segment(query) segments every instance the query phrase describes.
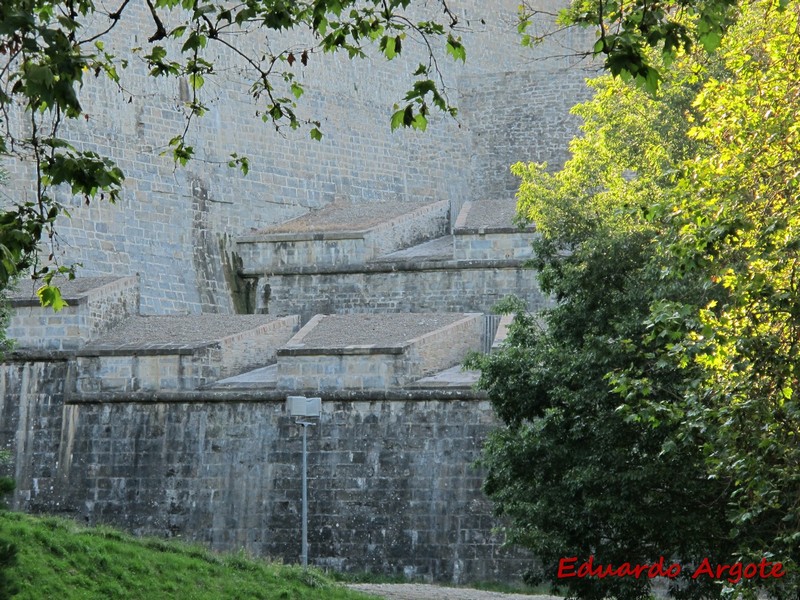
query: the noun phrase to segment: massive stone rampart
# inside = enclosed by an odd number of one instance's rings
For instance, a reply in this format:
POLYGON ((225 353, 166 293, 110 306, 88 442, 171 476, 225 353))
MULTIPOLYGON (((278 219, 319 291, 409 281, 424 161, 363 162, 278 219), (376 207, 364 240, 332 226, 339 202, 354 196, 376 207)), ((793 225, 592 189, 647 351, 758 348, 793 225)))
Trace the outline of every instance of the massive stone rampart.
MULTIPOLYGON (((298 377, 279 363, 295 357, 283 344, 317 313, 487 312, 504 294, 517 293, 533 311, 547 304, 531 271, 523 268, 533 232, 511 229, 515 183, 507 167, 520 159, 561 164, 578 123, 568 108, 587 95, 583 71, 572 68, 572 57, 533 62, 528 50, 519 48, 515 23, 518 0, 461 0, 452 4, 465 25, 466 66, 439 57, 451 99, 461 108, 458 121, 435 116, 426 132, 388 130, 392 103, 401 98, 423 49, 410 40, 403 58, 387 63, 376 56, 361 62, 316 54, 297 74, 306 88, 299 115, 320 117, 325 137, 317 143, 301 132, 261 128, 240 63, 214 55, 220 79, 204 88, 211 111, 189 130, 198 158, 182 170, 161 154, 168 139, 182 131, 185 84, 148 78, 146 64, 129 49, 143 45, 152 25, 144 0, 132 0, 107 49, 130 60, 124 94, 99 81, 86 84, 82 96, 87 119, 68 125, 63 135, 81 148, 111 156, 128 175, 117 206, 62 197, 73 219, 59 222, 59 261, 81 263, 80 276, 105 276, 93 294, 65 285, 69 308, 55 316, 18 297, 12 331, 19 349, 0 366, 0 447, 13 451, 17 509, 67 514, 89 523, 111 523, 134 531, 201 541, 219 549, 241 549, 294 562, 299 555, 300 431, 283 407, 286 394, 317 393, 323 376, 331 375, 318 425, 311 432, 310 562, 347 571, 370 571, 457 582, 518 577, 530 559, 504 551, 474 463, 487 433, 498 425, 485 398, 471 388, 476 375, 457 372, 466 349, 491 346, 496 319, 473 315, 452 345, 440 333, 416 338, 437 343, 399 343, 381 355, 380 348, 320 353, 298 377), (200 313, 266 313, 257 330, 185 339, 127 340, 121 325, 200 313), (325 214, 325 207, 347 205, 383 211, 387 204, 406 203, 416 211, 371 225, 286 231, 288 220, 325 214), (248 153, 252 170, 246 178, 226 166, 230 152, 248 153), (501 225, 470 221, 478 214, 504 217, 501 225)), ((33 187, 29 166, 10 162, 12 198, 30 201, 33 187)), ((570 47, 589 48, 588 42, 561 37, 546 40, 538 56, 570 54, 570 47)), ((206 328, 209 315, 186 321, 189 330, 206 328)), ((302 34, 294 34, 285 42, 303 45, 302 34)))
MULTIPOLYGON (((408 39, 403 57, 387 63, 378 56, 356 61, 314 53, 307 67, 296 64, 297 77, 308 90, 300 101, 300 116, 319 116, 325 136, 321 142, 310 140, 307 131, 275 131, 255 114, 261 109, 247 92, 245 66, 229 56, 208 51, 216 72, 201 92, 210 112, 193 122, 189 135, 198 157, 185 168, 177 168, 163 152, 169 139, 183 131, 185 93, 179 81, 149 78, 143 58, 153 25, 144 0, 132 0, 105 47, 131 63, 122 73, 125 93, 99 78, 87 80, 80 93, 87 118, 66 125, 62 135, 80 147, 111 156, 127 174, 123 195, 115 207, 101 201, 84 206, 82 200, 61 196, 73 217, 58 223, 62 240, 56 253, 62 263, 80 262, 82 276, 141 274, 141 309, 144 314, 238 312, 234 291, 237 264, 230 238, 268 227, 340 200, 368 203, 377 201, 450 202, 453 220, 463 201, 513 195, 514 181, 507 168, 517 160, 547 160, 556 165, 564 160, 567 141, 576 132, 577 122, 568 109, 586 94, 582 70, 573 67, 573 57, 536 60, 590 47, 590 43, 567 37, 548 39, 535 53, 520 47, 515 25, 518 0, 462 0, 452 3, 461 20, 468 57, 466 65, 440 56, 440 64, 452 101, 461 108, 457 120, 436 116, 426 132, 389 130, 392 103, 401 100, 413 70, 424 56, 421 43, 408 39), (226 166, 232 151, 250 156, 251 171, 246 177, 226 166)), ((13 177, 7 191, 14 200, 32 200, 34 187, 31 171, 22 164, 5 162, 13 177)), ((271 45, 310 43, 300 32, 290 39, 271 40, 271 45)), ((419 3, 421 12, 438 10, 436 2, 419 3)), ((263 43, 263 37, 251 40, 236 39, 238 44, 263 43)))
MULTIPOLYGON (((16 509, 66 515, 86 523, 111 523, 134 532, 197 541, 220 550, 245 549, 255 554, 296 562, 300 553, 300 428, 285 411, 283 395, 266 396, 249 391, 196 394, 182 399, 87 402, 73 395, 65 399, 64 384, 70 378, 68 361, 19 361, 0 367, 0 447, 11 449, 16 458, 16 509)), ((518 578, 529 564, 522 555, 501 549, 503 539, 492 531, 498 525, 481 490, 482 472, 473 466, 485 437, 496 424, 489 403, 474 394, 419 390, 413 393, 387 395, 368 391, 323 402, 323 415, 309 433, 309 563, 350 572, 366 571, 444 581, 508 580, 518 578)))

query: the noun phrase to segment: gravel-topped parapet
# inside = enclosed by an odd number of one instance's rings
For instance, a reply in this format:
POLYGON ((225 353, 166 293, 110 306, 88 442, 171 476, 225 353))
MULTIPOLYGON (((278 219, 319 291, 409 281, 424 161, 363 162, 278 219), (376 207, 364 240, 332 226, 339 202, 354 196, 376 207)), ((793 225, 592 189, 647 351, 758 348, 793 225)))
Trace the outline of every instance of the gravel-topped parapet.
POLYGON ((125 348, 164 348, 192 346, 197 347, 212 343, 217 340, 254 329, 260 326, 278 320, 272 315, 231 315, 205 314, 188 316, 180 315, 138 316, 130 317, 106 334, 92 341, 88 348, 106 347, 125 348))
POLYGON ((464 313, 385 313, 376 314, 325 315, 300 339, 294 338, 289 344, 294 344, 296 340, 310 348, 331 348, 355 345, 364 345, 387 346, 398 345, 466 318, 464 313))
POLYGON ((490 229, 497 230, 519 230, 515 222, 516 212, 516 201, 512 198, 471 201, 465 203, 459 215, 454 228, 456 232, 463 230, 486 230, 490 229))
MULTIPOLYGON (((71 280, 54 279, 52 285, 58 287, 64 300, 70 301, 85 295, 92 290, 126 278, 114 276, 105 276, 103 277, 81 277, 71 280)), ((36 290, 44 284, 40 281, 26 280, 17 284, 14 289, 8 290, 7 295, 8 299, 12 301, 17 300, 23 300, 38 299, 36 295, 36 290)))
POLYGON ((320 209, 278 225, 261 230, 257 233, 283 233, 322 232, 364 230, 427 205, 430 202, 415 202, 411 201, 397 202, 384 201, 355 203, 339 201, 330 204, 320 209))

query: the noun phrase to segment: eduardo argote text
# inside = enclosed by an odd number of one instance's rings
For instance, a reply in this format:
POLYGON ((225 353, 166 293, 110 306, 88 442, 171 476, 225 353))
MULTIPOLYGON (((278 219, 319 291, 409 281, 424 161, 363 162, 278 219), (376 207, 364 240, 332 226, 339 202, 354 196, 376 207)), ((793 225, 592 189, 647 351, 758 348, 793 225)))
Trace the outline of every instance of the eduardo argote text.
MULTIPOLYGON (((675 578, 679 576, 683 567, 677 563, 672 563, 667 566, 663 556, 653 563, 645 564, 623 563, 617 566, 610 564, 595 564, 594 557, 590 556, 588 560, 578 564, 578 557, 567 557, 559 559, 558 578, 577 578, 595 577, 601 579, 608 577, 644 577, 651 578, 660 577, 675 578)), ((781 562, 772 562, 763 557, 759 563, 747 563, 737 562, 730 564, 713 564, 705 557, 692 573, 691 578, 696 579, 703 576, 718 580, 726 579, 729 583, 737 583, 743 579, 766 579, 783 577, 785 573, 781 562)))

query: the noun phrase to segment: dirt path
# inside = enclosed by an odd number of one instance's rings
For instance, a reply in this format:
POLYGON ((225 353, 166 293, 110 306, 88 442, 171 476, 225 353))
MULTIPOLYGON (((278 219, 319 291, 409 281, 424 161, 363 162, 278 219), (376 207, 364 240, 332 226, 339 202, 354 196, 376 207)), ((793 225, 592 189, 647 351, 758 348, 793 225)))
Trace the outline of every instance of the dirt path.
POLYGON ((379 596, 387 600, 564 600, 560 598, 552 596, 534 596, 518 594, 508 594, 471 589, 444 587, 422 584, 350 584, 349 588, 379 596))

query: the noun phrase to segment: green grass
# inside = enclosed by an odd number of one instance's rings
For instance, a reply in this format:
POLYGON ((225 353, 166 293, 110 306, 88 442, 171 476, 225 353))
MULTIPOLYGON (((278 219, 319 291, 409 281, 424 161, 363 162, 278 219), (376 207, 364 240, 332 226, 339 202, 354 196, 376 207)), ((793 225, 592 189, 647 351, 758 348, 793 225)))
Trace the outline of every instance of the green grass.
POLYGON ((217 554, 200 547, 149 538, 136 538, 109 528, 86 528, 66 519, 35 517, 18 513, 0 512, 0 535, 15 542, 19 549, 17 566, 12 570, 12 577, 19 589, 15 600, 165 599, 190 600, 284 600, 365 600, 372 597, 346 589, 315 570, 252 559, 240 554, 217 554))

